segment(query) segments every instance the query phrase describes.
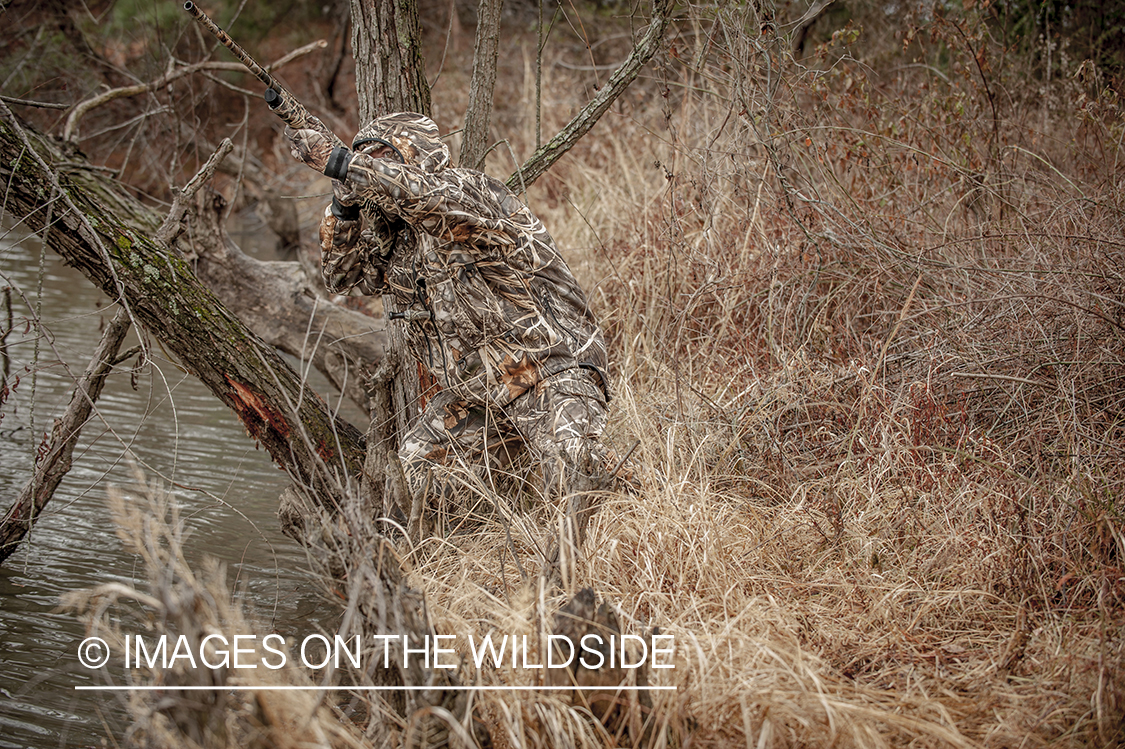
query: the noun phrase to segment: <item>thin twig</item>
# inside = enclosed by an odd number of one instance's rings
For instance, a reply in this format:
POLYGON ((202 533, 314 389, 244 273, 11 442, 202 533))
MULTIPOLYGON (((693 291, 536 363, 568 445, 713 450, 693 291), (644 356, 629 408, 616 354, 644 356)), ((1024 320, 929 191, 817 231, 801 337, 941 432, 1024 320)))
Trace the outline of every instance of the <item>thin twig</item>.
POLYGON ((214 173, 222 161, 230 152, 233 148, 233 144, 229 138, 224 138, 218 148, 201 168, 182 189, 175 192, 172 205, 166 218, 153 236, 156 241, 166 244, 170 242, 178 231, 179 225, 186 211, 187 204, 195 195, 205 182, 211 179, 214 173))
POLYGON ((60 103, 38 101, 0 95, 0 99, 7 103, 40 108, 62 110, 68 109, 72 105, 60 103))
MULTIPOLYGON (((246 72, 246 68, 240 63, 209 61, 195 63, 176 68, 174 60, 170 60, 169 70, 165 74, 150 82, 112 89, 78 103, 67 117, 63 131, 64 140, 75 142, 78 122, 90 110, 119 98, 133 96, 159 89, 184 76, 202 71, 224 70, 246 72)), ((327 44, 324 40, 318 40, 289 53, 267 67, 266 70, 274 70, 289 62, 318 49, 324 48, 327 44)))

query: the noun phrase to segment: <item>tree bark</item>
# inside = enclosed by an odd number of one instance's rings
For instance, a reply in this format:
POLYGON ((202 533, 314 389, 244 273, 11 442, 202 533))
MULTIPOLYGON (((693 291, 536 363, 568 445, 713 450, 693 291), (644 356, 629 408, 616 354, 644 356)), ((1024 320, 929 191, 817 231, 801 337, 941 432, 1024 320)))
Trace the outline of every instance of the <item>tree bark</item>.
MULTIPOLYGON (((352 0, 353 53, 355 57, 360 126, 381 115, 401 111, 412 111, 428 116, 431 112, 430 89, 420 51, 421 41, 417 4, 411 0, 352 0)), ((371 449, 396 451, 402 437, 420 414, 421 377, 406 350, 403 321, 392 321, 392 315, 402 311, 391 294, 385 294, 382 298, 387 325, 388 347, 392 368, 388 373, 394 423, 372 423, 371 449)), ((410 497, 394 497, 392 502, 405 510, 413 503, 410 497)), ((368 460, 374 465, 385 464, 385 456, 373 456, 368 460)), ((370 480, 377 486, 385 485, 383 477, 371 476, 370 480)))
POLYGON ((83 427, 89 418, 110 371, 119 362, 117 358, 118 350, 130 327, 129 315, 123 310, 119 310, 105 330, 88 366, 76 385, 64 416, 56 420, 50 435, 44 442, 45 451, 35 467, 33 475, 0 523, 0 565, 18 549, 19 542, 27 535, 71 467, 74 449, 83 427))
POLYGON ((57 187, 60 197, 53 213, 59 217, 49 233, 50 247, 147 328, 242 421, 248 431, 297 484, 322 503, 339 502, 361 472, 365 442, 363 436, 347 422, 334 418, 321 398, 314 393, 277 353, 233 314, 196 277, 182 255, 150 239, 160 225, 156 217, 126 191, 99 172, 68 166, 64 173, 51 165, 74 160, 77 154, 64 154, 59 145, 21 126, 5 105, 0 103, 0 178, 9 186, 8 209, 35 232, 45 227, 44 199, 57 187))
POLYGON ((478 7, 478 19, 473 67, 459 162, 462 167, 482 170, 489 147, 488 143, 496 75, 500 20, 503 0, 480 0, 478 7))
POLYGON ((431 95, 421 54, 421 39, 417 3, 412 0, 351 0, 353 53, 356 61, 356 81, 361 125, 381 115, 402 111, 412 111, 429 116, 431 109, 431 95))
MULTIPOLYGON (((430 91, 421 54, 417 4, 411 0, 352 0, 353 45, 361 126, 381 115, 405 110, 431 115, 430 91)), ((365 478, 368 503, 381 501, 385 516, 395 517, 411 511, 421 498, 408 497, 395 454, 404 435, 420 414, 421 376, 405 347, 404 320, 392 321, 392 314, 401 311, 390 293, 382 297, 388 340, 386 359, 371 384, 371 397, 375 406, 369 434, 365 478)), ((386 541, 377 538, 378 552, 373 556, 369 548, 344 555, 358 565, 348 570, 350 610, 360 615, 346 618, 365 642, 375 635, 409 633, 412 648, 420 647, 431 631, 422 593, 409 587, 386 541)), ((435 716, 435 708, 442 708, 460 720, 468 706, 465 693, 441 688, 458 683, 455 675, 444 669, 425 668, 415 663, 410 669, 401 669, 396 677, 404 685, 432 687, 427 692, 407 691, 391 696, 391 707, 422 735, 407 736, 406 744, 443 745, 449 740, 449 727, 435 716)), ((337 540, 342 544, 356 544, 358 539, 371 538, 373 531, 363 531, 363 518, 352 521, 348 537, 337 540)))

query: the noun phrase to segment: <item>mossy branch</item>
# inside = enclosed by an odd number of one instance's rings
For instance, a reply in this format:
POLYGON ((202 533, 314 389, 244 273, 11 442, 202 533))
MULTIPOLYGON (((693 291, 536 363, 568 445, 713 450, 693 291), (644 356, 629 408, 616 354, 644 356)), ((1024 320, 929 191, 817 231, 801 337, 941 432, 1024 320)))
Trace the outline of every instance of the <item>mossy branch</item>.
POLYGON ((141 323, 225 404, 241 419, 251 437, 260 442, 294 481, 324 502, 334 503, 361 472, 365 439, 353 426, 332 416, 324 402, 306 387, 299 375, 204 286, 179 254, 154 239, 160 220, 113 181, 88 169, 57 173, 51 165, 68 160, 59 145, 23 125, 0 103, 0 178, 9 186, 8 209, 33 231, 42 230, 47 215, 42 209, 48 195, 57 188, 61 205, 49 236, 49 247, 110 297, 126 306, 135 321, 141 323))

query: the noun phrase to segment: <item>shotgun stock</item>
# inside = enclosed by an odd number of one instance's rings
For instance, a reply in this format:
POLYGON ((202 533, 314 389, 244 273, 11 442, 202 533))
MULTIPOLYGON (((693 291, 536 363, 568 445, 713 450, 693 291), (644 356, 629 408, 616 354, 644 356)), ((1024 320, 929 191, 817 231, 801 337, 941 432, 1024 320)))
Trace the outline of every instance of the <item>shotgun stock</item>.
POLYGON ((315 130, 329 137, 331 143, 329 150, 337 146, 344 146, 343 142, 321 121, 307 110, 298 100, 261 66, 238 44, 193 2, 189 0, 184 3, 184 9, 188 12, 221 43, 253 74, 267 87, 264 97, 269 108, 293 129, 310 129, 315 130))

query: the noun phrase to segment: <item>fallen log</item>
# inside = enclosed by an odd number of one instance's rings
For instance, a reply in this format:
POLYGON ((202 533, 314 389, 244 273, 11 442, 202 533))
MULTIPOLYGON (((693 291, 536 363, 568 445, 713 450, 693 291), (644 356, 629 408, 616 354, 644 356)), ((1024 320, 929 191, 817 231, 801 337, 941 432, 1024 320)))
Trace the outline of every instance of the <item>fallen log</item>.
MULTIPOLYGON (((124 308, 130 319, 141 324, 243 422, 248 432, 291 477, 283 529, 304 543, 344 590, 352 613, 347 629, 371 641, 370 634, 395 636, 414 646, 433 636, 422 594, 410 587, 392 546, 375 526, 377 497, 358 491, 365 458, 365 438, 354 426, 337 417, 288 364, 200 281, 187 257, 194 254, 206 277, 221 277, 220 267, 241 278, 230 293, 260 318, 268 318, 289 301, 312 311, 301 327, 319 324, 318 309, 326 303, 300 291, 300 283, 291 279, 286 287, 277 284, 286 277, 274 264, 256 264, 238 255, 217 220, 222 207, 219 197, 201 190, 193 211, 185 210, 186 232, 162 231, 159 218, 100 170, 82 168, 82 156, 24 125, 0 102, 0 177, 8 187, 6 210, 31 231, 41 231, 51 222, 46 244, 124 308), (277 298, 267 304, 262 289, 268 282, 277 298), (172 246, 154 239, 158 233, 172 238, 172 246)), ((388 682, 426 690, 404 692, 390 702, 400 719, 434 740, 448 735, 448 727, 434 715, 454 715, 459 720, 466 706, 465 693, 443 688, 457 685, 454 675, 416 664, 386 673, 388 682)), ((371 477, 366 483, 379 490, 383 477, 371 477)), ((353 369, 366 365, 357 355, 353 369)), ((327 337, 341 337, 339 329, 327 337)))
POLYGON ((0 176, 9 187, 7 210, 32 231, 41 231, 49 218, 44 206, 51 195, 58 196, 52 212, 56 219, 49 234, 49 246, 149 330, 242 421, 248 431, 301 488, 329 503, 338 502, 359 474, 364 460, 364 437, 358 429, 335 416, 278 353, 233 313, 200 280, 182 254, 152 239, 161 223, 157 216, 101 171, 82 168, 81 155, 21 125, 4 104, 0 104, 0 176))

